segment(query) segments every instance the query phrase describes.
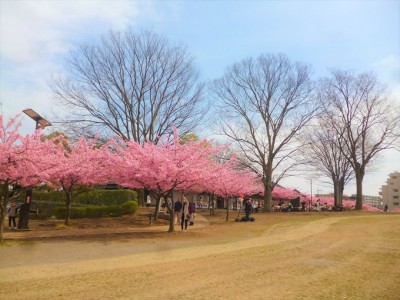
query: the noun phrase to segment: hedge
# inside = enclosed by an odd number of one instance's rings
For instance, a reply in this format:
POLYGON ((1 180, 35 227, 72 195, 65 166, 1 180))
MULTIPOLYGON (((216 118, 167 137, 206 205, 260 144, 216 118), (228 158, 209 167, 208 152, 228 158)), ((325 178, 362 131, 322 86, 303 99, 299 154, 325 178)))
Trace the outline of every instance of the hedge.
MULTIPOLYGON (((100 205, 115 206, 119 206, 126 202, 131 201, 138 202, 138 196, 137 192, 130 190, 90 190, 72 196, 72 202, 75 204, 89 204, 100 205)), ((51 192, 34 191, 32 197, 32 202, 50 202, 65 203, 66 199, 66 195, 64 191, 49 191, 51 192)), ((25 199, 19 199, 22 201, 25 199)))
MULTIPOLYGON (((127 214, 132 214, 136 212, 138 208, 138 205, 136 201, 128 201, 119 206, 115 205, 111 206, 92 206, 76 207, 72 207, 70 211, 70 219, 89 218, 114 217, 118 217, 127 214)), ((65 207, 58 207, 54 209, 54 214, 57 219, 65 219, 67 210, 65 207)))

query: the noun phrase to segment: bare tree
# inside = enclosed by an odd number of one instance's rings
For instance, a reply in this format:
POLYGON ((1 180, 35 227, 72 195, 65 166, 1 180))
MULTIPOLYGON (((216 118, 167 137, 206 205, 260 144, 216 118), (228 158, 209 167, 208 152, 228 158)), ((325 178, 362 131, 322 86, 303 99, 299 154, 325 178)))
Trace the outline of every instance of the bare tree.
POLYGON ((172 126, 178 127, 182 135, 196 129, 203 119, 206 105, 202 105, 204 85, 198 83, 198 73, 194 66, 193 60, 184 47, 171 45, 166 38, 149 31, 144 31, 137 33, 129 30, 123 33, 119 32, 111 32, 102 38, 98 44, 83 44, 76 51, 72 52, 66 64, 66 76, 54 79, 51 85, 58 103, 66 108, 66 115, 61 117, 61 122, 63 126, 71 125, 75 132, 92 134, 94 132, 100 132, 104 135, 117 135, 126 140, 157 142, 157 137, 168 133, 172 126))
POLYGON ((387 149, 395 149, 400 139, 400 108, 396 101, 392 101, 388 97, 384 89, 380 84, 374 74, 368 73, 362 73, 358 75, 345 71, 333 71, 330 77, 325 79, 322 84, 323 96, 323 103, 326 103, 325 110, 326 114, 330 119, 330 124, 336 135, 341 137, 343 141, 342 153, 350 163, 354 171, 357 189, 356 204, 355 209, 359 210, 362 209, 363 181, 367 166, 377 157, 380 152, 387 149))
POLYGON ((273 184, 278 182, 283 176, 288 175, 289 170, 297 163, 294 157, 298 150, 294 137, 314 116, 317 111, 314 99, 311 95, 312 91, 312 84, 310 80, 310 68, 302 63, 291 63, 285 55, 262 55, 256 59, 249 58, 233 65, 226 72, 223 78, 215 81, 213 85, 213 91, 220 104, 221 110, 221 119, 218 125, 219 130, 233 142, 244 155, 248 165, 263 178, 265 194, 264 203, 265 211, 271 211, 271 196, 273 184))
POLYGON ((305 164, 312 167, 314 171, 329 179, 334 189, 335 206, 338 206, 342 204, 342 198, 345 185, 354 177, 350 163, 342 153, 343 142, 343 135, 338 135, 331 129, 330 122, 326 120, 322 114, 317 120, 317 123, 309 130, 302 135, 303 145, 301 149, 305 164))

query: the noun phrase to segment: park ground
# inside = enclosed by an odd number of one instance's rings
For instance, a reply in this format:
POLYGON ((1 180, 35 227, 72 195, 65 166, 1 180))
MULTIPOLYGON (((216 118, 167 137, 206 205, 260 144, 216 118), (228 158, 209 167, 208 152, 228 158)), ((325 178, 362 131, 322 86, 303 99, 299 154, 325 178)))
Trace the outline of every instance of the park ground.
POLYGON ((263 299, 399 299, 400 265, 400 214, 347 211, 318 213, 310 212, 255 214, 256 222, 235 222, 238 213, 231 212, 229 221, 225 222, 225 211, 218 211, 211 217, 209 211, 198 212, 195 224, 186 232, 167 233, 167 223, 163 220, 155 224, 149 224, 147 208, 141 208, 135 216, 111 219, 73 220, 68 227, 63 226, 61 221, 30 221, 30 231, 20 232, 6 230, 4 243, 0 244, 0 293, 2 299, 263 299))

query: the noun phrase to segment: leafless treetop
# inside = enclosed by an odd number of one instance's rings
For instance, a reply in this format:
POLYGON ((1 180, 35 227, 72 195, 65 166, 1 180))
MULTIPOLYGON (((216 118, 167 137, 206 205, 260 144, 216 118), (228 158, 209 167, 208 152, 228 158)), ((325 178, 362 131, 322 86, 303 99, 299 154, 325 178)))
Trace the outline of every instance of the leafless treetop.
POLYGON ((198 83, 198 74, 194 67, 193 60, 184 47, 178 46, 171 46, 166 38, 148 31, 137 33, 129 30, 123 33, 119 32, 111 32, 102 38, 98 44, 86 44, 82 45, 72 53, 66 64, 66 76, 53 80, 52 87, 57 101, 66 108, 66 114, 62 119, 64 126, 70 124, 78 133, 99 131, 106 135, 117 135, 126 140, 145 141, 157 142, 157 137, 171 131, 171 126, 179 127, 181 135, 194 130, 201 122, 205 112, 206 105, 202 105, 203 95, 203 85, 198 83))

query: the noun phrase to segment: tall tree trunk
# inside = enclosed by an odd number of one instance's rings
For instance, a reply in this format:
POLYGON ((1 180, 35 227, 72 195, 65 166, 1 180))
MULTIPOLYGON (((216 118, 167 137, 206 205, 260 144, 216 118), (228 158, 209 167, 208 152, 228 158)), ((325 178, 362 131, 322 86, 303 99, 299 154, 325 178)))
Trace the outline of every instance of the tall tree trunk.
POLYGON ((338 195, 339 197, 338 202, 339 200, 339 205, 342 206, 343 196, 345 184, 345 179, 343 178, 341 178, 339 184, 339 190, 338 195))
POLYGON ((272 189, 272 182, 270 179, 269 182, 267 180, 264 184, 264 212, 271 212, 271 207, 272 189))
POLYGON ((33 192, 32 188, 27 188, 26 192, 25 193, 25 199, 24 203, 20 206, 19 211, 20 211, 18 223, 18 229, 29 229, 29 223, 30 205, 32 200, 32 196, 33 192))
POLYGON ((157 221, 158 219, 159 211, 160 203, 162 195, 157 194, 156 203, 154 217, 154 221, 157 221))
POLYGON ((142 193, 140 193, 141 198, 140 196, 141 199, 140 200, 142 207, 145 207, 145 204, 147 200, 147 195, 149 195, 149 190, 145 189, 144 188, 142 193))
POLYGON ((357 171, 356 174, 356 187, 357 185, 356 201, 355 210, 360 210, 362 209, 363 195, 362 187, 363 183, 363 178, 364 176, 361 171, 357 171))
POLYGON ((226 202, 225 200, 226 204, 226 221, 229 221, 229 210, 231 199, 228 197, 226 197, 226 202))
POLYGON ((0 216, 1 221, 0 228, 0 242, 3 242, 3 239, 4 225, 6 212, 5 208, 3 209, 1 209, 0 216))
POLYGON ((338 207, 340 203, 339 198, 340 200, 339 193, 339 184, 337 180, 333 179, 334 189, 334 206, 337 207, 338 207))
POLYGON ((210 198, 209 204, 211 201, 212 207, 212 209, 210 205, 210 215, 214 215, 215 213, 215 208, 216 204, 215 197, 214 192, 213 194, 209 194, 209 200, 210 198))
POLYGON ((70 214, 72 203, 71 201, 72 197, 71 193, 72 194, 70 189, 66 189, 68 190, 65 190, 66 196, 66 215, 64 224, 67 225, 69 225, 70 214))
POLYGON ((173 207, 169 207, 168 203, 168 198, 166 198, 167 200, 166 202, 167 208, 168 209, 170 213, 169 224, 169 228, 168 232, 174 232, 174 223, 175 217, 174 204, 173 191, 171 191, 171 206, 173 207))
POLYGON ((0 208, 0 242, 4 241, 3 240, 4 224, 6 213, 6 208, 8 203, 9 189, 9 185, 7 180, 2 187, 1 185, 0 188, 1 186, 0 201, 1 199, 0 208))
POLYGON ((272 188, 272 160, 269 160, 267 164, 266 170, 264 172, 265 178, 263 179, 264 183, 264 212, 271 212, 271 208, 272 188))

